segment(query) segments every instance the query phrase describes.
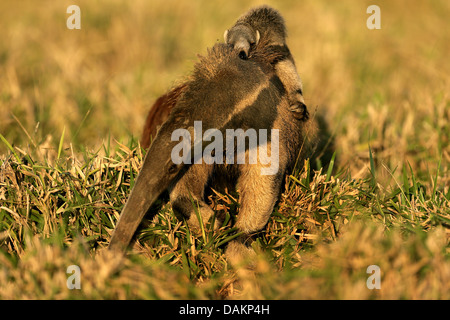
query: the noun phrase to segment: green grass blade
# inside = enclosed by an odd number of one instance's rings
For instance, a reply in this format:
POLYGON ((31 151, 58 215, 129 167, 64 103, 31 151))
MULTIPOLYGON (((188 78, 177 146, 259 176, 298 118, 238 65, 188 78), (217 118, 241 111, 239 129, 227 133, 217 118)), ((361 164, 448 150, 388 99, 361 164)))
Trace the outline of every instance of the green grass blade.
POLYGON ((377 185, 376 176, 375 165, 373 156, 372 151, 370 145, 369 146, 369 151, 370 167, 371 177, 372 177, 371 182, 371 186, 374 190, 375 189, 377 185))
POLYGON ((65 130, 65 126, 63 129, 63 131, 59 142, 57 158, 59 161, 61 154, 62 150, 64 141, 65 130))
POLYGON ((14 149, 11 145, 2 134, 0 134, 0 138, 4 143, 8 149, 12 152, 17 161, 21 164, 22 164, 22 162, 20 158, 17 154, 14 149))
POLYGON ((327 172, 326 176, 326 180, 325 180, 326 182, 330 181, 330 180, 332 173, 335 161, 336 152, 334 152, 330 161, 327 172))
POLYGON ((437 182, 441 166, 442 157, 442 153, 439 159, 438 166, 436 172, 436 174, 433 179, 433 189, 432 194, 431 196, 433 201, 436 201, 436 197, 437 197, 436 193, 437 189, 437 182))

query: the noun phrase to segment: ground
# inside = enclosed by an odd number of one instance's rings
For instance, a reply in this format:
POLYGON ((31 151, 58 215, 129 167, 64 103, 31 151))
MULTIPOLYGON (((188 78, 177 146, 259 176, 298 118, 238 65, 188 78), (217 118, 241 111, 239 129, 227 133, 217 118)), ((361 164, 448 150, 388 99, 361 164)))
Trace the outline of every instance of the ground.
POLYGON ((316 156, 300 163, 286 179, 284 191, 264 232, 257 235, 253 248, 259 254, 253 270, 232 268, 223 256, 226 245, 236 236, 232 227, 238 207, 236 194, 214 194, 212 203, 230 217, 216 233, 208 226, 196 233, 177 219, 163 197, 153 209, 156 217, 145 222, 138 230, 132 252, 126 257, 115 256, 104 250, 145 155, 138 144, 146 113, 155 99, 188 76, 198 55, 222 39, 223 32, 240 14, 259 1, 113 1, 106 2, 78 1, 81 12, 81 30, 68 30, 66 24, 68 3, 48 1, 0 2, 0 111, 0 299, 63 299, 67 298, 112 299, 219 299, 223 298, 290 299, 450 299, 449 239, 450 235, 450 82, 448 1, 305 1, 265 2, 279 9, 287 22, 288 42, 304 85, 305 100, 313 117, 321 124, 321 141, 316 156), (381 9, 381 30, 368 30, 366 7, 376 3, 381 9), (68 266, 80 266, 81 289, 68 289, 68 266), (369 266, 379 266, 381 289, 369 289, 371 276, 369 266))

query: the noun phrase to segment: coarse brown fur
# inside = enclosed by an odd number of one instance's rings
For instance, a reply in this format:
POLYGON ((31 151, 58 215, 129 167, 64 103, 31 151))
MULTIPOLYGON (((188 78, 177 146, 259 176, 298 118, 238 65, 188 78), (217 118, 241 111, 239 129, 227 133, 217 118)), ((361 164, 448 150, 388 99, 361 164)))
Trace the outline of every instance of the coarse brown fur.
MULTIPOLYGON (((178 216, 187 219, 190 224, 199 225, 194 212, 198 207, 205 223, 214 212, 205 201, 205 189, 221 179, 239 190, 240 209, 235 225, 245 235, 229 245, 228 251, 234 257, 238 251, 245 254, 248 250, 244 244, 246 237, 263 228, 267 222, 279 195, 286 171, 292 167, 300 153, 304 154, 307 147, 303 145, 308 134, 310 140, 313 133, 308 122, 300 121, 291 116, 285 90, 273 67, 273 62, 282 57, 282 53, 262 43, 254 50, 252 59, 244 60, 238 58, 236 52, 224 44, 217 44, 196 64, 192 76, 186 81, 168 118, 162 125, 151 145, 133 189, 116 227, 109 248, 123 248, 127 246, 138 225, 148 209, 164 189, 169 189, 172 206, 178 216), (260 151, 256 163, 233 164, 229 163, 219 164, 174 164, 171 158, 171 151, 178 144, 170 139, 175 129, 183 128, 193 133, 194 121, 202 121, 202 134, 208 129, 218 128, 224 136, 227 129, 275 129, 279 130, 279 154, 277 171, 273 174, 263 175, 261 169, 269 166, 262 162, 260 151)), ((270 157, 273 142, 269 139, 267 143, 270 157)), ((258 143, 257 150, 261 151, 265 146, 258 143)), ((251 150, 246 148, 246 159, 251 150)), ((224 149, 223 158, 226 152, 237 152, 224 149)), ((191 143, 191 152, 196 147, 191 143)))
MULTIPOLYGON (((294 60, 286 43, 287 32, 284 19, 278 11, 268 6, 262 6, 251 9, 237 20, 233 27, 228 30, 228 35, 232 35, 236 26, 243 26, 253 33, 258 29, 261 33, 261 39, 256 43, 252 45, 251 50, 248 51, 245 58, 252 59, 258 59, 258 56, 266 56, 283 84, 288 93, 290 106, 291 115, 300 120, 308 120, 309 114, 307 107, 304 103, 302 83, 296 69, 294 60), (267 56, 271 54, 272 58, 267 56)), ((150 146, 152 137, 154 138, 159 127, 168 117, 176 102, 185 86, 185 84, 181 84, 157 99, 150 109, 145 123, 141 140, 141 146, 146 149, 150 146)))
POLYGON ((163 123, 168 119, 169 115, 186 86, 185 84, 181 84, 157 99, 150 110, 148 114, 145 122, 141 140, 141 146, 146 149, 150 146, 152 138, 154 138, 159 127, 163 123))

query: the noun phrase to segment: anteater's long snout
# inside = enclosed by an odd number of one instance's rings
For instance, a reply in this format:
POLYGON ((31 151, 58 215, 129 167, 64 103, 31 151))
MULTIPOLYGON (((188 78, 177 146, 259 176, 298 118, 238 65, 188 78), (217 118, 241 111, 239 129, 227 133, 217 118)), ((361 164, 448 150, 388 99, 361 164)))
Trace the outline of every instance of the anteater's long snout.
POLYGON ((159 196, 177 176, 183 168, 183 165, 177 165, 172 162, 171 157, 171 152, 174 142, 171 142, 170 136, 170 132, 166 130, 168 132, 159 132, 147 153, 141 170, 137 178, 134 186, 120 216, 110 242, 109 249, 114 250, 125 250, 129 244, 137 228, 150 207, 159 196))

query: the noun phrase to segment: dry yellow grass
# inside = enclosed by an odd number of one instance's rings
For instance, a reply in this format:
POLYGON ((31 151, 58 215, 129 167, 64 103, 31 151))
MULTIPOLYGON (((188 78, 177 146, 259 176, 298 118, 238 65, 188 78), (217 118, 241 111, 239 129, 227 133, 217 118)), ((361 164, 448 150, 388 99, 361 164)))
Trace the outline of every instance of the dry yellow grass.
MULTIPOLYGON (((82 30, 67 30, 65 23, 67 17, 65 4, 46 1, 40 3, 3 1, 1 5, 0 27, 2 31, 0 92, 3 116, 0 122, 2 133, 10 142, 21 146, 52 141, 47 147, 57 144, 62 131, 66 128, 66 147, 70 142, 94 148, 110 136, 121 141, 132 135, 140 136, 146 112, 153 100, 190 72, 197 53, 202 53, 217 41, 222 41, 222 32, 246 9, 260 1, 231 2, 227 1, 157 1, 136 1, 131 4, 121 1, 96 2, 81 1, 82 30)), ((447 20, 450 5, 444 0, 427 4, 421 1, 405 2, 380 1, 382 30, 369 30, 366 26, 368 1, 287 1, 272 4, 285 15, 289 33, 288 42, 305 85, 305 95, 309 107, 325 117, 329 132, 334 135, 338 162, 355 173, 365 175, 368 162, 368 143, 372 146, 376 159, 392 170, 408 161, 416 171, 436 170, 438 159, 442 156, 445 173, 450 160, 448 128, 450 112, 448 95, 450 64, 445 54, 449 51, 450 36, 447 20)), ((389 180, 389 175, 380 164, 381 174, 389 180)), ((448 181, 448 174, 439 178, 448 181)))
MULTIPOLYGON (((267 233, 259 235, 257 245, 265 250, 254 274, 236 272, 227 265, 222 250, 229 234, 226 227, 216 235, 198 236, 174 219, 170 207, 162 206, 156 218, 140 229, 136 248, 140 255, 121 260, 103 258, 102 253, 143 157, 130 137, 139 138, 148 109, 155 99, 188 75, 199 54, 221 39, 223 32, 243 11, 263 1, 188 1, 146 0, 78 1, 81 11, 81 30, 66 29, 67 3, 47 0, 8 1, 0 1, 0 133, 13 148, 17 158, 3 140, 0 144, 0 299, 54 298, 214 298, 233 297, 281 299, 316 298, 449 299, 450 155, 450 62, 447 56, 450 51, 449 1, 376 1, 381 9, 381 30, 368 30, 366 9, 373 1, 264 1, 280 10, 285 18, 289 33, 288 43, 304 83, 305 99, 310 110, 323 124, 321 152, 323 162, 310 161, 321 171, 314 176, 302 171, 292 176, 267 228, 267 233), (82 291, 66 290, 67 264, 78 264, 86 271, 82 291), (365 268, 371 264, 378 264, 382 271, 382 291, 372 291, 365 286, 365 268), (327 162, 335 150, 336 156, 333 171, 327 171, 327 162)), ((222 195, 213 199, 231 214, 238 209, 231 195, 222 195)))

